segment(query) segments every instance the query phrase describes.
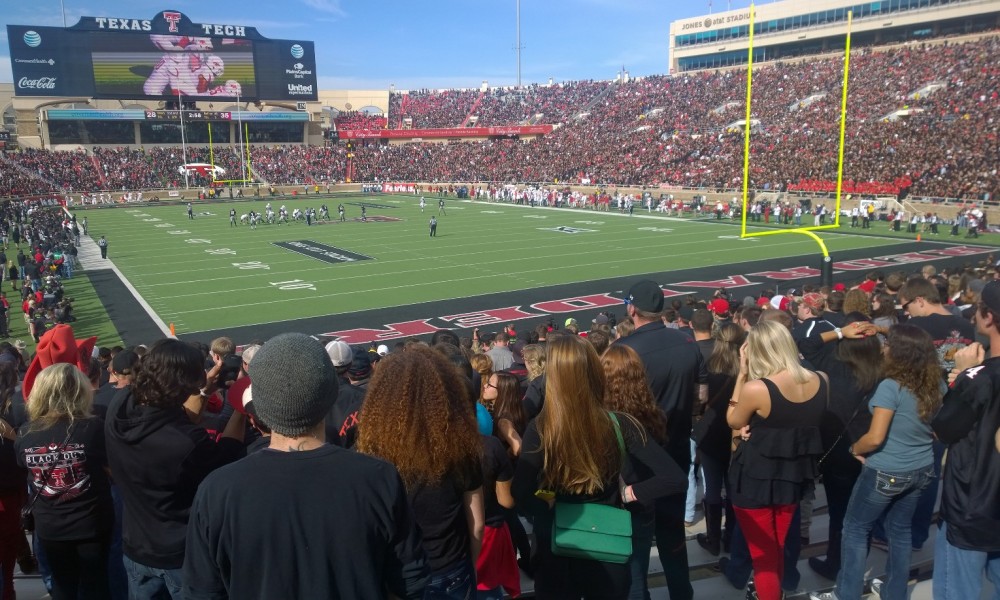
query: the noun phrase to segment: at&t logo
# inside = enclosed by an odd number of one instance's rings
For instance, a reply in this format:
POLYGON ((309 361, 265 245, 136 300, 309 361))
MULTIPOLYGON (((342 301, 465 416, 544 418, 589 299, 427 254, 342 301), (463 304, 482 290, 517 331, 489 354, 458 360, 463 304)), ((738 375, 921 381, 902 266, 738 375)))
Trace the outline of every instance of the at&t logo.
POLYGON ((298 44, 291 45, 290 52, 294 59, 301 59, 304 55, 304 50, 302 46, 298 44))
POLYGON ((32 30, 24 32, 23 40, 26 45, 33 48, 40 46, 42 40, 40 35, 36 32, 32 30))

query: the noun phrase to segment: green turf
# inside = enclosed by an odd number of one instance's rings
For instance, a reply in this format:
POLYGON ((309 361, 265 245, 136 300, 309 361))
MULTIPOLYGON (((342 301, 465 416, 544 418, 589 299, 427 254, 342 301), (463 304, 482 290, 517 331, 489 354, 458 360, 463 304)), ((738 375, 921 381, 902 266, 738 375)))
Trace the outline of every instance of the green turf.
MULTIPOLYGON (((806 236, 794 235, 739 240, 737 227, 636 213, 634 217, 575 209, 543 209, 447 199, 447 215, 439 217, 438 238, 428 237, 428 219, 437 212, 437 198, 428 197, 427 211, 422 215, 414 195, 309 199, 273 198, 272 207, 317 208, 325 201, 335 219, 337 203, 344 202, 349 220, 360 216, 360 201, 392 207, 367 209, 369 217, 386 216, 400 221, 336 222, 309 227, 303 223, 230 228, 228 213, 234 206, 239 215, 253 209, 263 212, 266 201, 195 205, 196 220, 188 220, 184 205, 137 207, 87 212, 91 236, 108 235, 111 258, 161 318, 184 333, 370 309, 601 279, 797 255, 819 257, 818 245, 806 236), (271 242, 309 240, 374 258, 351 263, 330 264, 274 246, 271 242), (590 230, 572 234, 542 229, 562 226, 590 230)), ((820 234, 831 252, 898 243, 897 239, 824 233, 820 234)))

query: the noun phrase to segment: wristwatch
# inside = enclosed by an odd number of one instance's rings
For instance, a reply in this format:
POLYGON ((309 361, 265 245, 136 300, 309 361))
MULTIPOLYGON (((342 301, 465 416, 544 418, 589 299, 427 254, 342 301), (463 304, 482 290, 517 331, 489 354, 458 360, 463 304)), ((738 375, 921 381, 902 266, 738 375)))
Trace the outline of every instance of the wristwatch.
POLYGON ((840 327, 835 327, 833 331, 837 334, 838 340, 842 340, 844 337, 842 330, 840 327))

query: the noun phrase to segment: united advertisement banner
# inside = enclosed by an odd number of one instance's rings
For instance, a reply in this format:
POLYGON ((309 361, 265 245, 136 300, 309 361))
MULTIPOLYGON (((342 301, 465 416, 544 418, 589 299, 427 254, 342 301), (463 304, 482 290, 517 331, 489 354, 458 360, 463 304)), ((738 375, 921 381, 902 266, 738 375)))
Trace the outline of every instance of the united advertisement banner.
POLYGON ((66 28, 14 25, 6 26, 16 96, 61 96, 118 99, 161 99, 183 97, 194 99, 225 98, 251 101, 267 100, 315 101, 317 97, 315 49, 313 42, 298 40, 273 40, 262 36, 252 27, 225 24, 194 23, 181 12, 162 11, 150 19, 83 17, 76 26, 66 28))

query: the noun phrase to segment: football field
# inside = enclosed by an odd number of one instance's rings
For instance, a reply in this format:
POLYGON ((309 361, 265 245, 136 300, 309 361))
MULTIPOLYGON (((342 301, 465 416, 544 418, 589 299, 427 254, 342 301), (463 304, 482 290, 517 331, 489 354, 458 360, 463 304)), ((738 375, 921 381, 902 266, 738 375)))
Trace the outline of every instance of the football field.
MULTIPOLYGON (((173 323, 180 334, 275 323, 568 284, 799 256, 818 265, 819 248, 813 240, 797 235, 739 239, 735 225, 675 218, 638 211, 634 216, 569 208, 543 208, 448 199, 440 217, 437 197, 429 197, 423 213, 413 195, 287 197, 194 205, 195 219, 188 219, 185 205, 147 205, 87 211, 90 237, 108 236, 110 258, 163 323, 173 323), (331 220, 308 226, 304 220, 287 224, 230 226, 229 210, 236 209, 238 217, 252 210, 263 212, 268 201, 276 212, 282 204, 289 210, 329 206, 331 220), (428 220, 438 218, 437 237, 429 237, 428 220), (345 205, 347 222, 338 222, 337 204, 345 205), (367 223, 360 220, 362 204, 367 211, 367 223)), ((823 233, 830 253, 899 244, 898 238, 823 233)))

